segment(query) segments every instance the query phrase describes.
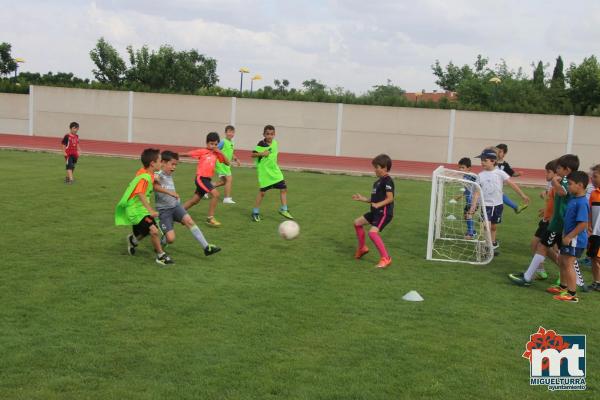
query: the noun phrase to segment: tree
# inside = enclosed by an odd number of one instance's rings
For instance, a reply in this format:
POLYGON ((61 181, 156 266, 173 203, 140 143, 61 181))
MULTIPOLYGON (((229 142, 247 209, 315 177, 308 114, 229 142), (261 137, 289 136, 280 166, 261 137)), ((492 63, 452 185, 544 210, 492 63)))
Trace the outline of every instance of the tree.
POLYGON ((280 80, 275 78, 274 83, 275 87, 275 91, 279 92, 281 94, 285 94, 288 92, 289 82, 287 79, 280 80))
POLYGON ((586 57, 578 67, 572 63, 567 72, 567 79, 570 86, 569 94, 573 105, 580 114, 584 115, 589 113, 595 109, 600 105, 600 66, 595 56, 586 57))
POLYGON ((302 85, 305 89, 305 92, 314 93, 318 93, 325 92, 327 88, 327 86, 313 78, 313 79, 303 81, 302 85))
POLYGON ((90 56, 97 68, 92 71, 97 80, 102 83, 109 83, 116 86, 121 84, 126 70, 125 63, 114 47, 107 42, 106 42, 102 36, 98 41, 95 48, 90 51, 90 56))
POLYGON ((551 88, 556 89, 565 89, 565 76, 563 72, 563 61, 560 55, 556 58, 556 63, 553 72, 551 80, 551 88))
POLYGON ((544 66, 542 62, 543 61, 539 61, 536 68, 534 69, 533 76, 533 85, 539 88, 543 88, 544 86, 544 66))
POLYGON ((16 61, 12 58, 11 53, 12 45, 6 42, 2 42, 0 45, 0 76, 9 74, 17 70, 17 65, 16 61))

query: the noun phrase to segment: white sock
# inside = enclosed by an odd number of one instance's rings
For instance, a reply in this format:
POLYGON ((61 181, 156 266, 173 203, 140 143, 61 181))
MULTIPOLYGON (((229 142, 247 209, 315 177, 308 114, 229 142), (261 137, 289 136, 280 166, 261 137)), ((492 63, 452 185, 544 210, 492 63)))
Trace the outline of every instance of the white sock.
POLYGON ((202 232, 198 226, 196 225, 195 225, 190 228, 190 231, 196 240, 200 243, 203 248, 207 248, 208 244, 202 232))
POLYGON ((545 258, 546 257, 538 254, 535 254, 531 261, 531 262, 527 270, 524 275, 524 279, 527 281, 532 281, 534 275, 540 264, 544 262, 545 258))

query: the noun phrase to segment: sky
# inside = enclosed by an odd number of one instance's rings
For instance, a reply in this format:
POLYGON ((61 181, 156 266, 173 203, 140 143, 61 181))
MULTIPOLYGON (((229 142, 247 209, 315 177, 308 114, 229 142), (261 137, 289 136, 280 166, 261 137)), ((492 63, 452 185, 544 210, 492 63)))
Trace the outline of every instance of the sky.
POLYGON ((479 53, 488 57, 492 66, 504 59, 513 70, 522 67, 527 74, 531 74, 533 62, 548 63, 547 74, 551 74, 557 56, 561 55, 567 68, 570 63, 580 64, 584 57, 599 53, 600 33, 600 0, 574 0, 570 2, 550 0, 494 0, 321 0, 288 1, 228 0, 178 0, 162 1, 122 0, 73 1, 0 0, 0 41, 12 44, 12 56, 26 59, 20 71, 39 72, 71 72, 82 78, 93 78, 94 65, 89 56, 99 38, 104 37, 126 59, 126 46, 137 48, 147 44, 151 50, 168 43, 178 50, 196 49, 201 53, 216 59, 220 86, 239 88, 239 67, 248 67, 251 75, 260 74, 264 80, 255 82, 255 88, 272 83, 274 79, 288 79, 291 86, 299 88, 304 80, 314 78, 330 87, 341 87, 361 94, 388 80, 408 91, 439 90, 430 66, 437 60, 445 66, 450 60, 456 64, 472 64, 479 53))

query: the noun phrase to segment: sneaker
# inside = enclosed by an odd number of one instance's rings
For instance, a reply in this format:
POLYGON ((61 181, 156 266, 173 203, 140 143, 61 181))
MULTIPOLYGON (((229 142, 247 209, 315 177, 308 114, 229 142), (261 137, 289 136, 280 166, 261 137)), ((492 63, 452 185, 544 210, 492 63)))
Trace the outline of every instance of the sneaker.
POLYGON ((226 197, 223 199, 223 203, 226 204, 236 204, 236 202, 230 197, 226 197))
POLYGON ((279 210, 279 213, 283 216, 288 219, 293 220, 294 218, 289 212, 288 210, 279 210))
POLYGON ((535 275, 535 279, 538 280, 544 280, 548 279, 548 273, 545 271, 536 271, 535 275))
POLYGON ((560 294, 565 291, 565 289, 558 285, 553 285, 549 287, 545 290, 549 293, 557 295, 560 294))
POLYGON ((600 291, 600 282, 594 282, 588 286, 589 290, 592 291, 600 291))
POLYGON ((260 215, 261 214, 255 213, 253 213, 251 219, 255 222, 260 222, 262 219, 260 215))
POLYGON ((159 257, 158 255, 155 260, 156 262, 157 263, 163 265, 169 265, 174 264, 174 262, 170 256, 166 253, 164 253, 159 257))
POLYGON ((210 197, 208 193, 206 193, 201 197, 204 199, 209 199, 210 197))
POLYGON ((523 211, 528 208, 528 204, 521 204, 514 210, 516 214, 520 214, 523 211))
POLYGON ((135 253, 137 245, 133 243, 133 234, 129 234, 126 239, 127 241, 127 248, 128 254, 132 255, 132 257, 135 253))
POLYGON ((389 258, 381 258, 377 265, 376 264, 376 268, 384 269, 390 266, 392 261, 392 259, 388 257, 389 258))
POLYGON ((209 256, 218 252, 221 251, 221 248, 211 244, 209 244, 204 250, 204 252, 205 256, 209 256))
POLYGON ((586 292, 584 293, 590 292, 591 288, 587 285, 584 284, 580 286, 577 286, 577 290, 581 291, 582 292, 586 292))
POLYGON ((214 227, 220 227, 221 225, 222 224, 213 217, 207 217, 206 222, 207 225, 214 227))
POLYGON ((577 303, 579 302, 579 298, 575 295, 575 296, 570 295, 567 291, 561 293, 554 296, 553 295, 553 299, 561 301, 573 303, 577 303))
POLYGON ((494 249, 498 249, 500 246, 498 242, 499 241, 496 241, 492 243, 492 248, 494 249))
POLYGON ((355 258, 358 259, 362 258, 363 256, 369 252, 369 250, 367 246, 363 246, 363 247, 356 250, 355 254, 355 258))
POLYGON ((532 281, 527 281, 524 277, 524 273, 510 273, 512 274, 508 274, 508 278, 516 285, 528 287, 532 285, 532 281))

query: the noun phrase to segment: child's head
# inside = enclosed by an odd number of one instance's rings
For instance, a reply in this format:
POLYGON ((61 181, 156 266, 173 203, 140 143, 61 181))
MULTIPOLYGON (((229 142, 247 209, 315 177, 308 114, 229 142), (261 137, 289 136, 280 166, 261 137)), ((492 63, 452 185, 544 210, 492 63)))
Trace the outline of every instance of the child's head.
POLYGON ((496 165, 497 157, 498 159, 497 153, 495 147, 488 147, 483 150, 480 155, 475 157, 481 159, 481 164, 484 170, 490 171, 494 169, 496 165))
POLYGON ((589 178, 588 174, 582 171, 575 171, 570 173, 567 177, 568 181, 568 189, 571 194, 575 196, 580 196, 585 195, 587 186, 589 182, 589 178))
POLYGON ((497 155, 499 159, 503 159, 506 155, 508 151, 508 149, 507 145, 502 143, 503 144, 498 144, 496 147, 497 151, 497 155))
POLYGON ((376 176, 381 177, 379 176, 384 176, 391 170, 392 162, 391 158, 385 154, 381 154, 377 156, 372 160, 372 166, 374 167, 376 176))
POLYGON ((579 167, 579 159, 577 155, 571 154, 567 154, 562 156, 557 159, 557 166, 556 171, 559 176, 563 177, 567 176, 571 173, 577 171, 579 167))
POLYGON ((592 183, 596 188, 600 188, 600 164, 596 164, 598 165, 594 165, 591 169, 591 179, 592 183))
POLYGON ((220 141, 219 133, 215 132, 211 132, 207 134, 206 139, 206 145, 207 149, 212 150, 216 149, 220 141))
POLYGON ((546 177, 546 181, 552 181, 552 180, 556 174, 557 160, 553 160, 548 162, 545 166, 546 177))
POLYGON ((275 127, 272 125, 266 125, 263 130, 263 135, 267 143, 270 143, 273 139, 275 136, 275 127))
POLYGON ((464 157, 460 159, 458 163, 458 167, 460 171, 471 171, 471 168, 472 164, 471 159, 467 157, 464 157))
POLYGON ((76 134, 78 132, 79 128, 79 124, 76 122, 71 122, 69 125, 70 132, 73 134, 76 134))
POLYGON ((158 168, 158 164, 160 161, 160 149, 147 148, 142 152, 141 157, 141 161, 144 167, 149 170, 156 171, 158 168))
POLYGON ((227 125, 225 128, 225 137, 229 140, 231 140, 235 135, 235 127, 231 125, 227 125))
POLYGON ((161 153, 161 170, 169 175, 173 173, 176 169, 179 159, 178 153, 168 150, 166 150, 161 153))

